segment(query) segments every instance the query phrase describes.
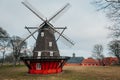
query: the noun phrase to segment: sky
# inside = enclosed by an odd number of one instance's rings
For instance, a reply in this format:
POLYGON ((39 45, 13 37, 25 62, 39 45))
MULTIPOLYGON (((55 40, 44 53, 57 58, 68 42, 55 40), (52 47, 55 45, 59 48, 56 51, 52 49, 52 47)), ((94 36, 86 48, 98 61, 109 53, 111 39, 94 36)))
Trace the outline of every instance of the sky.
MULTIPOLYGON (((104 48, 104 52, 103 53, 107 56, 109 56, 108 53, 107 45, 110 40, 108 37, 109 32, 107 28, 105 28, 109 26, 110 22, 105 16, 105 13, 101 11, 98 12, 96 7, 92 4, 91 3, 95 0, 26 0, 30 3, 48 19, 56 13, 56 11, 57 11, 67 3, 70 3, 71 5, 70 9, 62 15, 54 22, 49 22, 52 24, 56 27, 63 27, 67 26, 67 28, 64 33, 66 35, 75 42, 75 45, 71 48, 68 47, 64 45, 65 44, 59 41, 58 43, 57 41, 60 52, 60 55, 63 56, 72 56, 73 52, 74 54, 75 52, 76 56, 82 56, 86 58, 89 57, 91 57, 92 53, 93 47, 95 44, 102 44, 104 48)), ((28 35, 29 35, 28 31, 23 27, 27 26, 32 27, 36 27, 40 25, 42 22, 38 17, 29 10, 22 4, 20 3, 24 0, 0 0, 0 27, 1 27, 7 31, 10 35, 11 36, 16 35, 21 37, 24 38, 28 35)), ((34 45, 35 41, 34 39, 30 38, 26 41, 28 41, 28 44, 30 47, 34 45)))

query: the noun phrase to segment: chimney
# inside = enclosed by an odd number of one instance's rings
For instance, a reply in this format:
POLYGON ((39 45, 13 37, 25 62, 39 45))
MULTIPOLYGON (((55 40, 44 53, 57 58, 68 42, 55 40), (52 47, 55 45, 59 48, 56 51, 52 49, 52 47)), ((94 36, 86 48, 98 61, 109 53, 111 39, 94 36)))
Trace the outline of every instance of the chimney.
POLYGON ((75 58, 75 53, 73 53, 73 58, 75 58))

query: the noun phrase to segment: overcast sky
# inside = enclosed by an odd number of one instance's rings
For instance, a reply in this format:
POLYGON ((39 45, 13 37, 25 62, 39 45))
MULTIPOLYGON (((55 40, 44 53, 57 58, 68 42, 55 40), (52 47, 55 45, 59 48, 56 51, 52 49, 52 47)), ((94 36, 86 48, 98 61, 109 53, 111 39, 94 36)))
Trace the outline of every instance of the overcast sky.
MULTIPOLYGON (((108 53, 106 44, 107 45, 109 41, 109 40, 107 37, 109 33, 109 32, 106 28, 109 24, 109 22, 105 16, 106 15, 102 12, 97 12, 95 6, 94 6, 90 3, 94 0, 28 0, 28 2, 29 2, 46 17, 48 18, 52 16, 57 11, 67 3, 70 3, 71 5, 70 9, 56 21, 54 22, 56 23, 50 22, 56 27, 61 27, 67 26, 68 29, 63 33, 65 34, 77 44, 71 48, 64 46, 64 44, 58 42, 59 47, 61 55, 68 56, 72 56, 73 53, 76 53, 76 56, 90 57, 92 53, 93 46, 96 44, 101 44, 105 47, 104 52, 106 54, 108 53)), ((22 4, 20 3, 24 0, 0 0, 0 26, 4 28, 10 35, 10 36, 17 35, 23 37, 27 36, 28 34, 27 30, 24 29, 25 25, 28 26, 36 26, 36 27, 42 23, 42 21, 35 15, 22 4)), ((31 37, 28 41, 30 47, 31 46, 35 43, 30 43, 34 41, 31 37)))

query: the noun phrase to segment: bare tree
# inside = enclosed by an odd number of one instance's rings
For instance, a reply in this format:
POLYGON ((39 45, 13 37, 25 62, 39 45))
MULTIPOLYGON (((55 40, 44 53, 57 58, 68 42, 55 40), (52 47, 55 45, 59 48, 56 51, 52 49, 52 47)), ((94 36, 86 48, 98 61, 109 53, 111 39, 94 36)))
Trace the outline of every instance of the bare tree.
POLYGON ((103 61, 102 61, 104 57, 103 52, 103 46, 101 44, 98 44, 94 45, 93 49, 92 53, 93 51, 92 57, 97 59, 98 61, 99 59, 99 63, 102 65, 104 65, 103 61))
POLYGON ((120 63, 120 40, 115 40, 111 41, 108 45, 110 52, 109 53, 117 57, 119 61, 119 65, 120 63))
POLYGON ((14 64, 15 67, 16 63, 19 59, 21 54, 20 53, 22 48, 23 48, 27 47, 27 43, 26 42, 22 42, 19 46, 19 44, 23 39, 18 36, 15 36, 11 37, 11 45, 13 46, 11 46, 13 50, 14 64))
POLYGON ((10 35, 6 32, 8 31, 5 31, 1 26, 0 29, 0 38, 4 38, 9 36, 10 35))
POLYGON ((2 52, 3 56, 2 61, 2 65, 3 65, 6 51, 8 44, 9 40, 8 36, 9 37, 8 33, 2 28, 0 26, 0 52, 2 52))
POLYGON ((1 39, 0 40, 0 51, 3 55, 2 61, 2 65, 3 65, 5 56, 6 50, 7 52, 8 45, 9 43, 7 38, 3 38, 1 39))
POLYGON ((13 51, 12 54, 13 52, 14 66, 15 66, 17 61, 19 60, 21 54, 19 53, 21 53, 21 49, 26 48, 27 47, 27 43, 26 42, 22 42, 23 39, 18 36, 9 37, 8 33, 4 30, 5 29, 0 28, 0 50, 3 54, 2 64, 3 64, 5 56, 6 49, 9 47, 10 49, 11 47, 13 51), (19 45, 19 44, 21 41, 22 43, 19 45))
POLYGON ((94 2, 96 7, 97 7, 98 10, 104 10, 104 12, 105 12, 107 17, 112 21, 112 25, 111 23, 110 26, 107 28, 111 30, 111 32, 110 36, 113 37, 117 38, 120 37, 120 24, 119 26, 120 22, 120 0, 95 0, 94 2))
POLYGON ((13 53, 10 53, 5 56, 5 61, 11 63, 13 62, 13 53))

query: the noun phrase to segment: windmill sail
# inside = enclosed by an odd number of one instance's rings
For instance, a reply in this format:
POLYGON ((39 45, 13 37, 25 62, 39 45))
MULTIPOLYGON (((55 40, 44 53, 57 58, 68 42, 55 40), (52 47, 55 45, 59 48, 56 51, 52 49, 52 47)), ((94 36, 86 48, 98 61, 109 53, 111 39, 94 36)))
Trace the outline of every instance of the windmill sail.
POLYGON ((57 13, 53 15, 48 21, 49 23, 50 21, 54 22, 63 14, 70 8, 70 4, 68 2, 66 5, 56 12, 57 13))
MULTIPOLYGON (((71 39, 66 36, 67 35, 61 34, 65 36, 63 37, 62 35, 59 39, 59 41, 60 41, 68 47, 70 47, 70 48, 75 44, 71 39), (65 38, 64 39, 64 37, 65 37, 65 38)), ((56 36, 58 37, 59 35, 60 34, 56 32, 55 35, 56 36)))
MULTIPOLYGON (((60 15, 67 11, 70 6, 70 4, 68 3, 57 12, 56 13, 56 14, 52 16, 49 20, 46 21, 40 12, 35 9, 30 3, 25 0, 25 1, 21 3, 25 6, 31 11, 44 22, 38 27, 38 29, 32 32, 31 33, 31 34, 26 37, 23 41, 23 42, 30 37, 34 35, 33 34, 37 32, 39 30, 40 30, 41 27, 45 25, 44 24, 50 25, 48 26, 53 29, 56 33, 60 35, 60 37, 61 41, 65 42, 68 46, 69 43, 70 46, 74 45, 74 42, 67 37, 63 34, 61 34, 58 30, 54 29, 55 27, 51 24, 48 22, 56 20, 60 15)), ((22 43, 22 42, 21 41, 21 43, 22 43)))
POLYGON ((26 40, 33 35, 39 30, 40 30, 40 28, 44 26, 45 23, 44 22, 37 28, 39 29, 37 29, 33 31, 32 31, 30 35, 26 35, 26 36, 18 45, 18 46, 26 40))
POLYGON ((21 3, 31 11, 38 17, 43 21, 46 21, 44 19, 45 17, 41 14, 43 13, 41 13, 37 10, 26 0, 23 0, 25 1, 21 3))
POLYGON ((47 23, 49 26, 51 28, 57 33, 61 36, 64 41, 64 42, 68 43, 72 46, 75 44, 71 39, 67 37, 63 34, 62 34, 57 30, 54 28, 54 26, 49 23, 47 23))

